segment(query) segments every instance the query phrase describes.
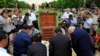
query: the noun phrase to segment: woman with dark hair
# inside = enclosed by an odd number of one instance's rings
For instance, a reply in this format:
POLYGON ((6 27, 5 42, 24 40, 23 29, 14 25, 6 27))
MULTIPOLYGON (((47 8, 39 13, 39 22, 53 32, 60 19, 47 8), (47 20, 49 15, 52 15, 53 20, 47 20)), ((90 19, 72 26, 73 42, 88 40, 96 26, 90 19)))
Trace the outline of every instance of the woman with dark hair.
POLYGON ((9 36, 10 34, 10 33, 12 29, 12 24, 11 19, 12 18, 8 17, 8 13, 5 11, 4 10, 1 14, 3 18, 3 30, 8 33, 9 36))

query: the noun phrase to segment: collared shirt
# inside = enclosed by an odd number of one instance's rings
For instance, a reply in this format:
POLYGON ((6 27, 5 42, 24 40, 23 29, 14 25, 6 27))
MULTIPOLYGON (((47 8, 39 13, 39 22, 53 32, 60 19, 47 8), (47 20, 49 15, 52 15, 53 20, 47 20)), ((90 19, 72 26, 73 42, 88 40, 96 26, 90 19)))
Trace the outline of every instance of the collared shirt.
POLYGON ((64 19, 69 18, 69 15, 74 15, 70 12, 68 13, 66 12, 65 11, 61 17, 63 21, 64 19))
POLYGON ((29 18, 27 22, 27 25, 33 25, 33 21, 34 21, 32 17, 30 15, 29 18))
POLYGON ((6 49, 0 47, 0 56, 11 56, 11 55, 7 53, 6 49))
POLYGON ((84 28, 89 29, 91 28, 93 20, 91 19, 93 18, 90 18, 86 20, 84 24, 84 28))
POLYGON ((36 21, 37 19, 36 18, 36 14, 33 12, 29 13, 31 14, 32 20, 32 21, 36 21))

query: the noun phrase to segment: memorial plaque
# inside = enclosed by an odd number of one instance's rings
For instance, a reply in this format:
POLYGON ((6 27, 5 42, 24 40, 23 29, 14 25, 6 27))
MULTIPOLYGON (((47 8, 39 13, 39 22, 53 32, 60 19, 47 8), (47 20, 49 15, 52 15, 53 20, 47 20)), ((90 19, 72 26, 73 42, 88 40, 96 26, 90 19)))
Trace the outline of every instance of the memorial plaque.
POLYGON ((57 16, 53 13, 42 13, 40 16, 40 25, 43 37, 43 40, 49 40, 51 36, 52 37, 54 35, 54 31, 56 24, 56 17, 54 16, 57 16))

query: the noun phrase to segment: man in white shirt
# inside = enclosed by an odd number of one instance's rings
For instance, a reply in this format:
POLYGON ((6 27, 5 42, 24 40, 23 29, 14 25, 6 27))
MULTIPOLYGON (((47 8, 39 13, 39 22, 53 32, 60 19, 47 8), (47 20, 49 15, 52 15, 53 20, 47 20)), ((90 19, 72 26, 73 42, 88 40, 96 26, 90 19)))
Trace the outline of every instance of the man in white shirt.
POLYGON ((36 19, 37 21, 36 16, 36 15, 34 11, 33 12, 32 10, 30 14, 34 22, 36 19))
POLYGON ((33 25, 36 26, 34 27, 38 29, 38 21, 36 17, 36 12, 32 10, 31 11, 30 16, 31 16, 33 23, 33 25))
POLYGON ((83 26, 85 30, 89 33, 90 33, 90 30, 92 26, 93 20, 91 16, 92 16, 91 13, 87 13, 87 18, 85 22, 84 21, 84 26, 83 26))
POLYGON ((62 20, 68 19, 69 17, 69 15, 73 15, 71 12, 70 8, 68 8, 63 11, 65 11, 61 17, 62 20))
POLYGON ((8 42, 8 37, 6 32, 2 31, 0 31, 0 56, 10 56, 12 55, 8 54, 6 49, 3 48, 6 47, 8 42))

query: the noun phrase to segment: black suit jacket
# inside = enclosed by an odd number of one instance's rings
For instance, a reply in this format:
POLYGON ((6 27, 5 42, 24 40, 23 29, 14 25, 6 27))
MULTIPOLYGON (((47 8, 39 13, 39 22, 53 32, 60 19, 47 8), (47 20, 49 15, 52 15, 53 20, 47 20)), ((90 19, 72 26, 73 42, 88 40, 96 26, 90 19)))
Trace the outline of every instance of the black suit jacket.
POLYGON ((72 44, 72 46, 77 55, 78 56, 94 56, 93 52, 93 48, 91 40, 88 34, 85 30, 81 29, 77 28, 79 29, 75 29, 71 36, 72 44))
POLYGON ((45 44, 44 46, 41 42, 37 42, 33 44, 28 47, 27 55, 30 56, 47 56, 47 52, 45 44))
POLYGON ((71 43, 69 39, 67 39, 69 38, 65 36, 59 33, 60 34, 58 34, 51 38, 49 48, 49 56, 71 56, 71 51, 72 53, 71 48, 71 43))

